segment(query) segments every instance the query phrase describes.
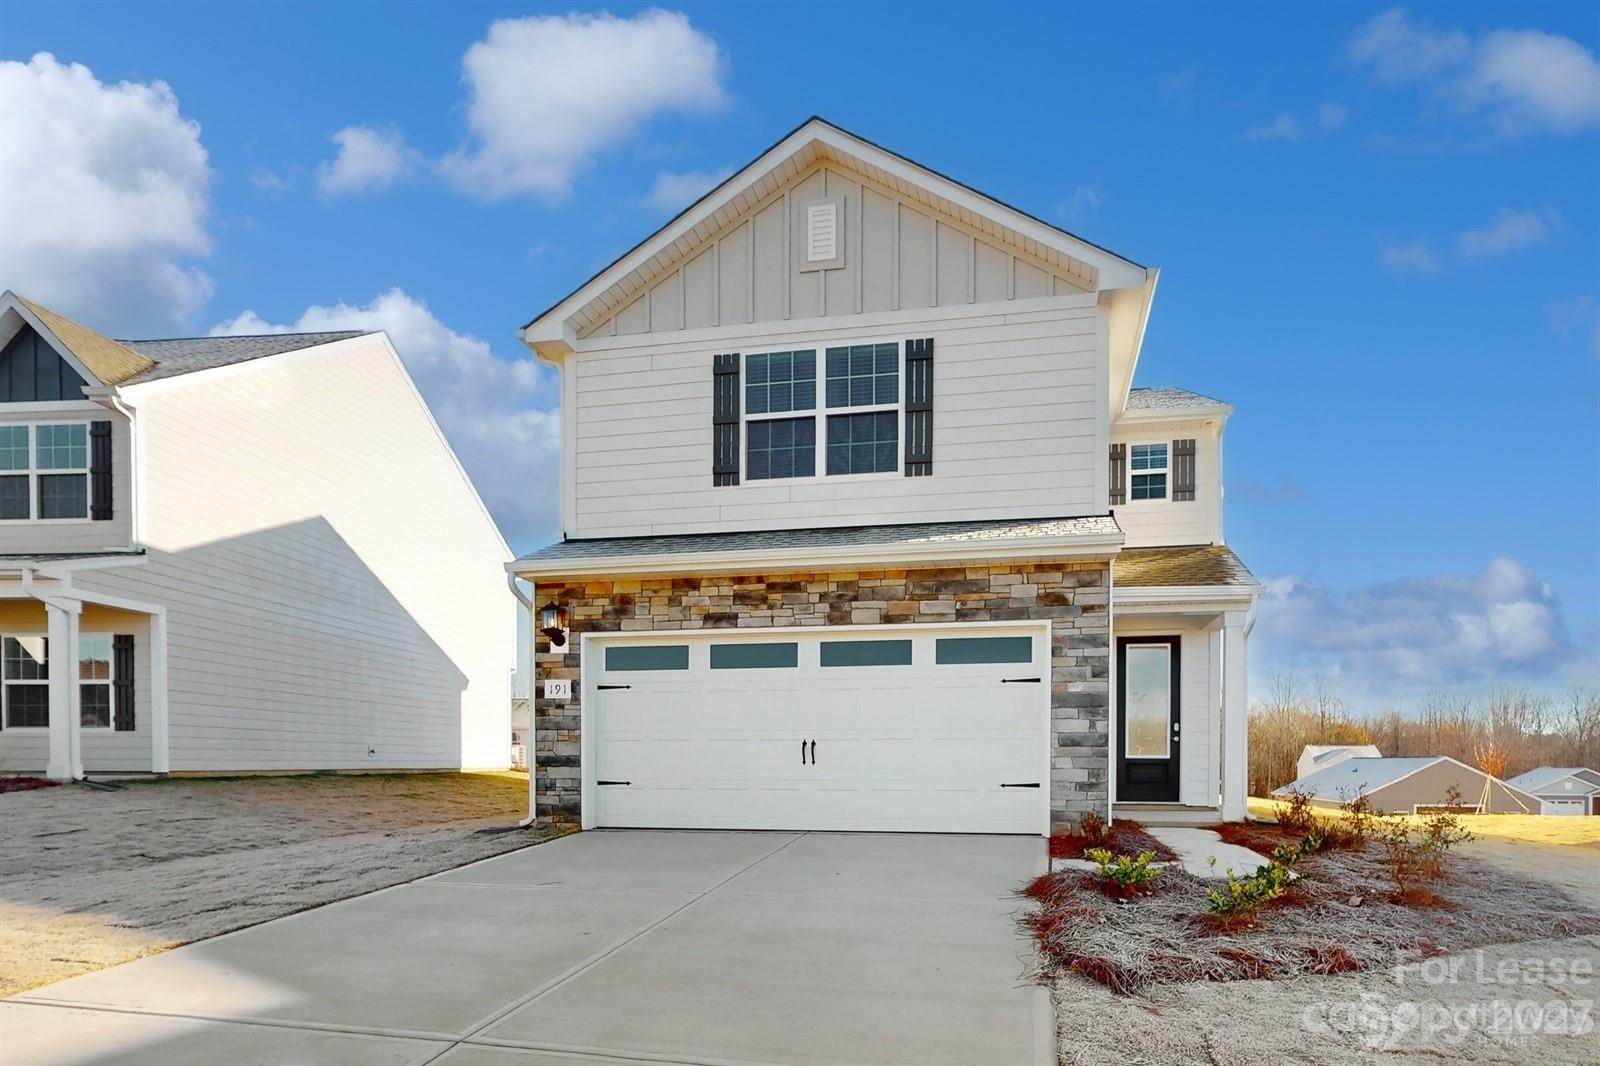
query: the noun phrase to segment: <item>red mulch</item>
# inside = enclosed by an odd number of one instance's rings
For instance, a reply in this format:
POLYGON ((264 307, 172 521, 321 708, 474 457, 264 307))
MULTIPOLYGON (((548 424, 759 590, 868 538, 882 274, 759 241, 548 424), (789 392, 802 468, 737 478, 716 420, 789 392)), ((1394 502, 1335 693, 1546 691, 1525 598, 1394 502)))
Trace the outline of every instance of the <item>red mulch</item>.
POLYGON ((1154 851, 1158 861, 1173 861, 1178 858, 1171 849, 1149 834, 1137 823, 1124 819, 1116 819, 1098 839, 1067 830, 1059 830, 1052 834, 1049 841, 1050 858, 1083 858, 1087 849, 1104 848, 1120 856, 1135 856, 1146 851, 1154 851))
POLYGON ((56 782, 34 777, 14 777, 8 778, 0 777, 0 794, 8 792, 33 790, 56 786, 56 782))

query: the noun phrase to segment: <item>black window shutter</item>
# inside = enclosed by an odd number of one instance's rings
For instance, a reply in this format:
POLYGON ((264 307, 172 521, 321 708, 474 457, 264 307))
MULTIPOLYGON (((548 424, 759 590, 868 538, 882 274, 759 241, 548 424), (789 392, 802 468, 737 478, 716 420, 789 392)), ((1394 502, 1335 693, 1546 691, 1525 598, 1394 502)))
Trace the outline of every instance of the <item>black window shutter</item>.
POLYGON ((1174 466, 1173 475, 1173 501, 1193 501, 1195 497, 1195 467, 1196 441, 1193 439, 1173 440, 1172 445, 1174 466))
POLYGON ((907 340, 905 356, 905 409, 904 474, 909 477, 932 475, 933 389, 933 363, 934 339, 907 340))
POLYGON ((1109 505, 1114 506, 1125 504, 1126 499, 1126 443, 1111 443, 1109 454, 1109 505))
POLYGON ((121 634, 113 636, 113 726, 115 731, 133 731, 135 727, 134 684, 135 667, 134 662, 134 636, 127 634, 121 634))
POLYGON ((715 486, 735 485, 739 483, 740 461, 739 448, 740 380, 739 353, 714 355, 713 362, 714 398, 713 423, 714 442, 713 481, 715 486))
POLYGON ((95 421, 90 424, 90 448, 91 520, 110 520, 113 516, 112 481, 112 426, 110 421, 95 421))

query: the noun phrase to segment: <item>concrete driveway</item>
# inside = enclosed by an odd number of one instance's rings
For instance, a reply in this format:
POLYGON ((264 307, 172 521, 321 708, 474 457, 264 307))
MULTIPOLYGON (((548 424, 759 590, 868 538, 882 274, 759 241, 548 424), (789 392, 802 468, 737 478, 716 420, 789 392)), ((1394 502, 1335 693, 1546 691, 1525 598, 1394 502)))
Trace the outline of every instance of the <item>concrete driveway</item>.
POLYGON ((1044 867, 1040 838, 906 835, 623 831, 580 834, 35 990, 0 1003, 0 1057, 10 1066, 116 1061, 122 1064, 437 1064, 441 1066, 639 1066, 640 1062, 737 1066, 893 1064, 912 1066, 1034 1066, 1055 1061, 1048 999, 1023 976, 1031 948, 1012 928, 1016 887, 1044 867))

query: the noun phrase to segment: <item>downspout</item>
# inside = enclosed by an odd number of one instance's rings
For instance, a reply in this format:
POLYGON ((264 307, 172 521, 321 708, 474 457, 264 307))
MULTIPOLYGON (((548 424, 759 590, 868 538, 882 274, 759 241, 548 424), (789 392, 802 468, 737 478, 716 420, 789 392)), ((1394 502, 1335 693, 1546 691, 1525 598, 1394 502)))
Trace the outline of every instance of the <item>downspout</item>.
POLYGON ((1117 780, 1118 745, 1120 741, 1121 731, 1117 724, 1118 718, 1116 672, 1117 668, 1114 599, 1114 555, 1107 563, 1108 668, 1107 673, 1108 698, 1107 733, 1108 746, 1106 826, 1110 826, 1114 820, 1115 795, 1117 780))
POLYGON ((526 611, 529 623, 529 671, 528 682, 529 688, 528 705, 530 717, 528 735, 529 745, 528 760, 528 815, 516 824, 520 827, 526 827, 536 822, 536 709, 535 694, 537 686, 533 627, 536 621, 534 600, 522 592, 517 574, 507 571, 507 581, 511 592, 526 611))
POLYGON ((117 389, 113 388, 106 391, 104 397, 115 410, 124 416, 128 423, 131 452, 129 465, 130 471, 130 547, 136 548, 142 545, 144 530, 143 514, 144 500, 142 493, 141 476, 143 464, 143 453, 142 432, 135 418, 134 408, 126 405, 117 389))

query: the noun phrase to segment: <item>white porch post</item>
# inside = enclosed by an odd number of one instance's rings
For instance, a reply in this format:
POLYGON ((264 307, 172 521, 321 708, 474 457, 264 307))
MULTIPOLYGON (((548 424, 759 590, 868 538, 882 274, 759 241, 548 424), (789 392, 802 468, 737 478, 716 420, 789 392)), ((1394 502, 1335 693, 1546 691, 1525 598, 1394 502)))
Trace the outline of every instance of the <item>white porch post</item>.
POLYGON ((151 770, 158 775, 170 772, 170 752, 167 671, 167 619, 165 609, 159 609, 149 615, 150 648, 151 734, 151 770))
POLYGON ((49 732, 46 777, 60 781, 74 780, 83 777, 80 735, 77 676, 80 604, 69 601, 46 601, 45 606, 47 621, 47 660, 49 705, 49 732))
POLYGON ((1248 783, 1248 737, 1247 649, 1249 625, 1249 611, 1229 611, 1223 615, 1223 704, 1222 817, 1224 821, 1243 820, 1247 815, 1248 783))

